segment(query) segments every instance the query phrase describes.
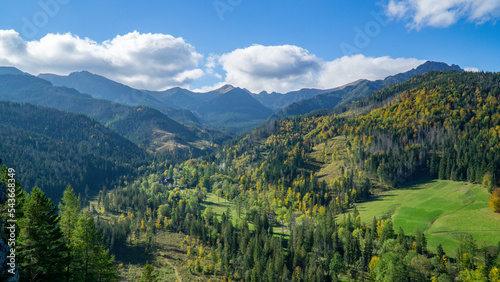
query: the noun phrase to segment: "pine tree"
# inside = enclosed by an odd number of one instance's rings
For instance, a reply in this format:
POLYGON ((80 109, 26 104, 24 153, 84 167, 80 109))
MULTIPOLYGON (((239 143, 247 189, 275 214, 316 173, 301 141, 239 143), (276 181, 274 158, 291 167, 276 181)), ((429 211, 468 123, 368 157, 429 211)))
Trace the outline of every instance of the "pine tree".
POLYGON ((98 232, 93 219, 88 212, 84 212, 79 218, 73 235, 72 248, 78 256, 74 259, 79 262, 79 267, 78 272, 84 277, 84 281, 91 281, 99 278, 99 279, 107 281, 114 280, 116 277, 116 271, 113 266, 114 257, 110 256, 103 243, 101 234, 98 232))
POLYGON ((76 227, 78 221, 78 217, 80 212, 79 198, 77 198, 72 187, 68 185, 65 191, 64 191, 62 200, 59 205, 60 219, 60 228, 63 233, 64 239, 66 243, 67 249, 66 271, 67 281, 71 280, 70 279, 70 268, 73 261, 74 254, 72 254, 72 247, 73 233, 76 227))
POLYGON ((24 281, 56 281, 64 276, 64 260, 67 252, 62 233, 59 227, 59 218, 56 212, 56 208, 52 202, 48 199, 40 188, 34 187, 28 199, 24 209, 24 217, 20 223, 21 230, 20 233, 18 247, 20 259, 19 263, 21 272, 21 279, 24 281))

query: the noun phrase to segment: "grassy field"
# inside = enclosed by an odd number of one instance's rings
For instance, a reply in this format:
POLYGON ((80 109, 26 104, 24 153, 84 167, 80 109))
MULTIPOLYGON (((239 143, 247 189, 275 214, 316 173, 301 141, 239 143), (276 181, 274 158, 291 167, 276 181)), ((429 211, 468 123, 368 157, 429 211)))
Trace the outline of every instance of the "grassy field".
POLYGON ((185 248, 181 246, 181 242, 186 236, 181 234, 159 231, 155 236, 155 249, 146 251, 146 242, 145 235, 138 239, 131 240, 127 247, 128 251, 126 255, 120 258, 118 262, 122 264, 120 271, 121 281, 140 281, 146 260, 155 267, 155 273, 159 274, 158 281, 207 281, 212 277, 201 275, 191 274, 188 269, 188 266, 185 248))
MULTIPOLYGON (((218 218, 220 219, 223 213, 226 213, 229 207, 232 218, 233 225, 238 225, 241 220, 242 220, 246 214, 246 210, 242 207, 240 211, 240 217, 238 217, 238 211, 236 203, 229 201, 224 198, 218 198, 215 194, 211 193, 207 193, 206 199, 202 203, 203 208, 212 208, 213 212, 217 214, 218 218)), ((285 236, 285 238, 289 236, 289 232, 288 228, 279 226, 273 226, 273 232, 276 236, 283 235, 285 236)), ((249 229, 253 231, 253 224, 249 223, 249 229)))
POLYGON ((370 201, 358 204, 357 208, 362 219, 366 222, 371 224, 374 216, 378 218, 392 218, 396 232, 401 226, 406 234, 413 234, 417 227, 424 231, 428 240, 428 246, 431 251, 435 252, 437 245, 441 243, 444 249, 449 255, 454 256, 457 246, 457 237, 462 233, 472 234, 477 241, 479 247, 497 244, 500 240, 500 214, 496 214, 489 210, 488 203, 489 193, 478 185, 468 183, 439 180, 414 183, 400 189, 384 193, 370 201))

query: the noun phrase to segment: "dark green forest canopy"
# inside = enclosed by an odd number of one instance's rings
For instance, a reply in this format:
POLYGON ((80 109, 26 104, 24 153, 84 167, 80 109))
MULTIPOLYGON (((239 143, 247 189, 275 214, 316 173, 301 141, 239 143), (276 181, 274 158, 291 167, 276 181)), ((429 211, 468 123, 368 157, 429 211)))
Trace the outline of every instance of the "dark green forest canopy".
POLYGON ((130 175, 135 175, 136 168, 145 164, 148 159, 146 152, 114 131, 83 115, 64 112, 40 106, 10 102, 0 102, 0 135, 2 139, 0 146, 0 155, 6 165, 15 169, 18 177, 24 187, 40 186, 49 197, 57 201, 61 197, 66 185, 71 184, 80 195, 94 194, 105 186, 111 187, 113 183, 117 183, 120 177, 130 175))

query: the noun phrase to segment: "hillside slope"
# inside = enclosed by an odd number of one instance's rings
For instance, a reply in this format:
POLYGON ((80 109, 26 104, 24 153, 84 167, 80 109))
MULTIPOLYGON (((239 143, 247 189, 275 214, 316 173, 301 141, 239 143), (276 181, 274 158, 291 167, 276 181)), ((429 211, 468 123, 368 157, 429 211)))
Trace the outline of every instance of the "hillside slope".
POLYGON ((248 91, 227 85, 219 89, 205 93, 198 93, 177 87, 163 91, 138 90, 98 75, 93 74, 86 71, 72 73, 67 76, 60 76, 52 74, 40 74, 38 77, 49 81, 55 85, 77 89, 79 92, 90 94, 93 98, 102 99, 130 106, 147 106, 167 114, 176 121, 200 127, 200 122, 210 127, 228 130, 233 133, 238 133, 263 122, 273 112, 253 97, 248 91), (223 116, 221 121, 217 121, 217 116, 223 116))
POLYGON ((62 192, 68 184, 72 185, 78 194, 92 196, 104 186, 110 187, 117 182, 120 177, 134 175, 136 168, 146 163, 148 159, 147 154, 131 142, 105 126, 83 115, 70 113, 34 105, 9 102, 0 102, 0 154, 4 164, 16 169, 18 178, 25 187, 37 186, 44 189, 47 195, 55 200, 62 196, 62 192))
POLYGON ((132 106, 136 106, 140 105, 152 107, 158 109, 165 107, 161 102, 144 92, 116 82, 95 74, 85 71, 80 72, 74 72, 66 76, 60 76, 52 74, 40 74, 38 77, 51 82, 55 86, 62 86, 76 89, 81 92, 89 94, 94 98, 99 99, 103 99, 122 104, 132 106))
MULTIPOLYGON (((84 94, 72 88, 60 87, 53 86, 50 82, 30 75, 0 75, 0 100, 19 102, 25 102, 50 107, 75 113, 81 113, 96 119, 98 121, 115 129, 121 134, 142 146, 147 147, 154 143, 152 141, 159 130, 165 133, 163 136, 168 141, 180 142, 184 145, 191 146, 187 142, 200 141, 204 140, 199 136, 208 135, 201 130, 184 126, 172 120, 157 110, 151 109, 144 111, 137 111, 137 108, 116 103, 106 100, 92 98, 89 94, 84 94), (129 130, 126 128, 141 128, 141 135, 129 130), (117 126, 121 118, 121 123, 127 123, 129 127, 117 126), (150 121, 151 113, 154 113, 155 119, 150 121), (176 136, 176 140, 172 140, 169 136, 176 136), (130 116, 133 112, 133 118, 123 119, 130 116)), ((152 149, 158 148, 153 145, 152 149)), ((164 146, 159 143, 159 147, 164 146)), ((202 149, 203 147, 196 148, 202 149)))
POLYGON ((487 206, 488 191, 499 184, 497 177, 500 172, 500 74, 444 71, 418 75, 403 83, 388 87, 363 100, 361 104, 372 102, 374 106, 356 115, 316 114, 276 120, 224 145, 217 153, 178 164, 166 173, 175 177, 177 187, 171 190, 157 184, 165 165, 154 163, 159 169, 123 189, 112 191, 98 200, 113 212, 125 214, 130 209, 141 215, 147 214, 148 209, 159 210, 150 217, 133 218, 137 227, 143 223, 148 227, 135 231, 135 236, 153 236, 151 230, 156 226, 169 232, 185 234, 186 256, 191 273, 255 281, 299 278, 308 281, 330 281, 339 278, 330 272, 332 268, 346 270, 339 277, 359 281, 378 275, 380 281, 433 280, 456 281, 474 268, 481 272, 500 268, 500 250, 497 246, 498 217, 487 206), (387 208, 376 218, 362 218, 359 211, 353 208, 360 203, 387 208), (155 202, 152 208, 140 201, 154 196, 164 200, 155 202), (486 183, 485 187, 457 182, 463 180, 476 183, 486 183), (404 186, 418 179, 422 185, 404 186), (397 268, 397 276, 383 276, 397 268), (372 195, 394 190, 377 198, 372 195), (481 250, 476 242, 484 243, 486 248, 481 250), (434 186, 432 178, 442 179, 434 186), (453 232, 443 233, 448 225, 453 232), (138 199, 132 202, 126 201, 133 196, 138 199), (389 200, 404 195, 396 202, 389 200), (213 257, 222 258, 215 263, 213 257))
POLYGON ((357 84, 348 86, 342 89, 327 93, 318 95, 312 98, 299 101, 290 105, 273 115, 273 118, 280 118, 297 115, 306 114, 315 110, 324 109, 331 109, 338 105, 344 104, 367 97, 371 94, 388 86, 403 82, 416 75, 425 73, 429 71, 454 70, 463 71, 461 68, 455 65, 449 66, 447 64, 429 61, 407 72, 388 77, 383 80, 370 81, 366 80, 359 81, 357 84))

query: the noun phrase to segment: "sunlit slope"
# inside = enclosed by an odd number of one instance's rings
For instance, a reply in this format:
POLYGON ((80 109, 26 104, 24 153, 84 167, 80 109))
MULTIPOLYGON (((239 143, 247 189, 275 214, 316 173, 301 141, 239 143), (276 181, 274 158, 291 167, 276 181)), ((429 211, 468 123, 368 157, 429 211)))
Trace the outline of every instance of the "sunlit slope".
POLYGON ((408 185, 399 190, 395 190, 384 193, 370 201, 356 205, 361 217, 366 223, 371 223, 375 215, 378 219, 391 217, 396 231, 401 227, 412 235, 418 227, 426 234, 429 248, 434 251, 438 244, 442 244, 446 252, 453 255, 457 247, 457 240, 460 233, 471 233, 477 241, 479 247, 496 244, 500 238, 500 214, 493 213, 488 207, 489 193, 478 185, 468 183, 443 180, 432 180, 408 185))

